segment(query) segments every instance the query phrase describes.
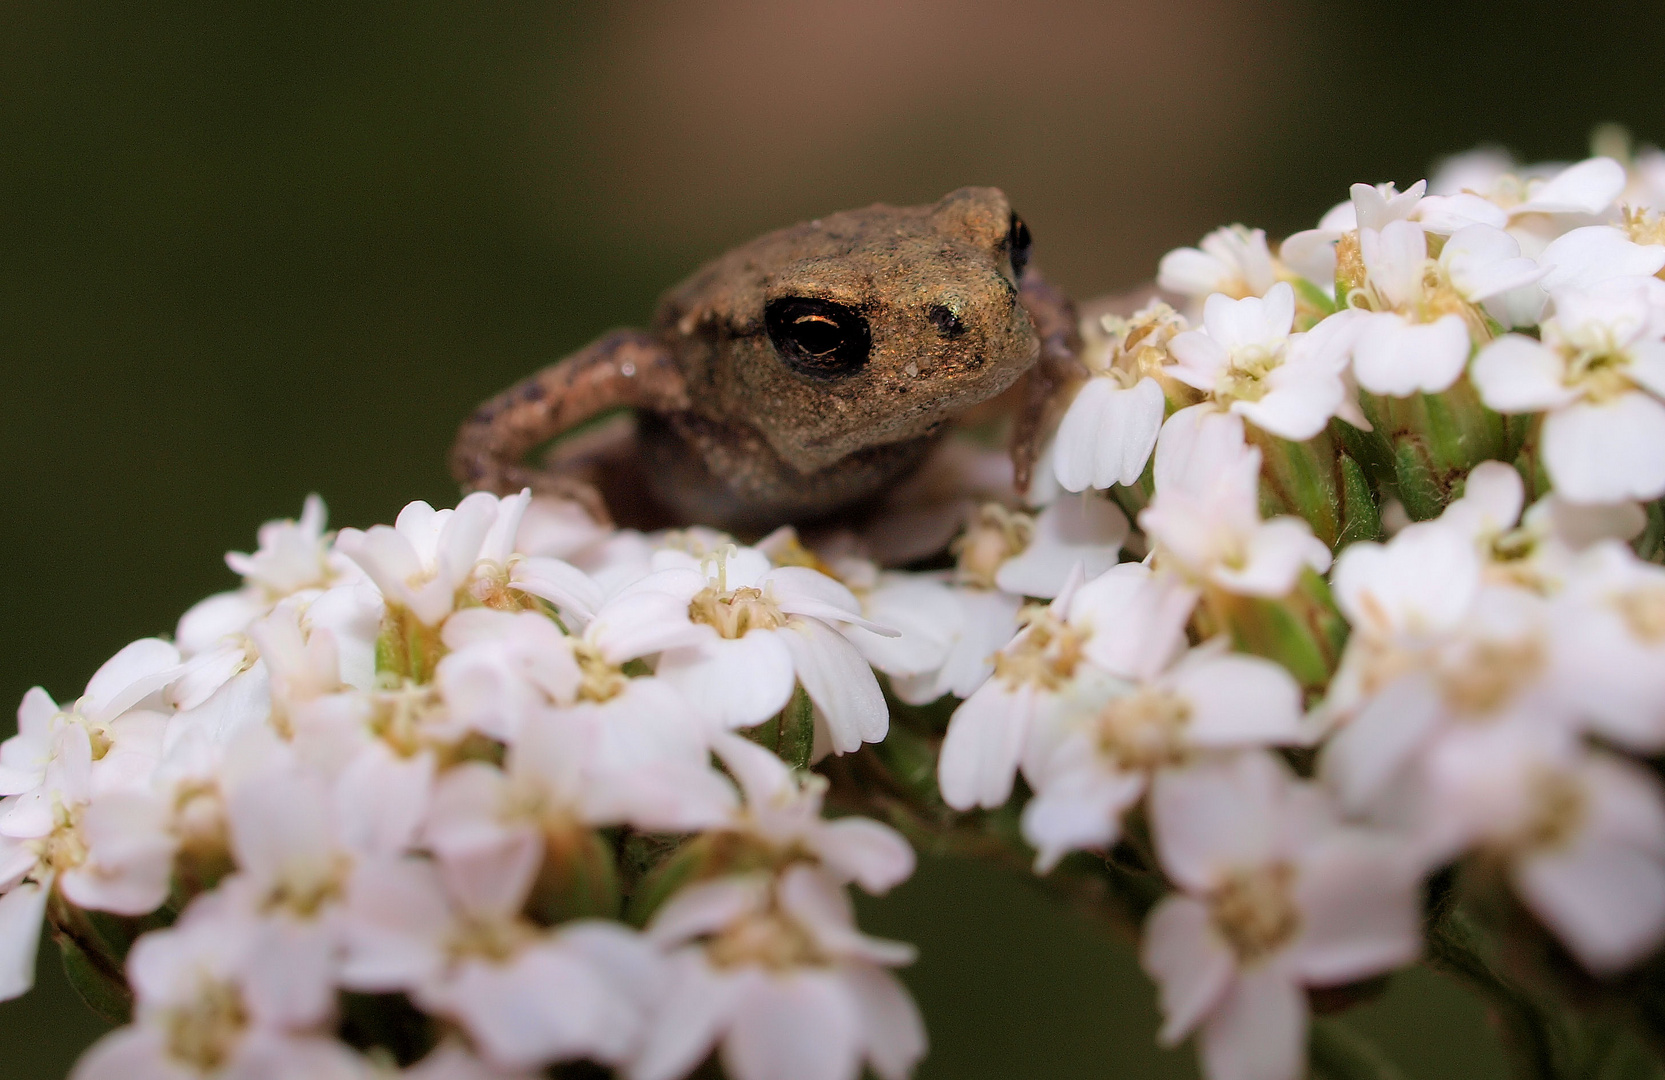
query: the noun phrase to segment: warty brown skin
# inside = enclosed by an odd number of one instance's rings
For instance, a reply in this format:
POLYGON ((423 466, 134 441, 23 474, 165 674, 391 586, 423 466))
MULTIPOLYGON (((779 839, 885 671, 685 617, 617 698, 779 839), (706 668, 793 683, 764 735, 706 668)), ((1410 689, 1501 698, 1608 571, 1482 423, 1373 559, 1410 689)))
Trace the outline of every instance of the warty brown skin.
POLYGON ((1027 234, 998 188, 963 188, 926 207, 849 210, 765 235, 706 264, 661 301, 651 331, 616 331, 488 401, 465 423, 452 450, 452 471, 465 488, 508 494, 524 488, 578 498, 599 517, 607 512, 593 489, 570 472, 525 465, 529 451, 602 413, 625 406, 637 412, 631 479, 645 482, 666 523, 705 523, 752 535, 784 523, 807 524, 849 511, 877 495, 917 466, 956 415, 1007 390, 1027 375, 1014 428, 1013 458, 1025 483, 1053 392, 1078 369, 1075 313, 1068 300, 1024 268, 1027 234))

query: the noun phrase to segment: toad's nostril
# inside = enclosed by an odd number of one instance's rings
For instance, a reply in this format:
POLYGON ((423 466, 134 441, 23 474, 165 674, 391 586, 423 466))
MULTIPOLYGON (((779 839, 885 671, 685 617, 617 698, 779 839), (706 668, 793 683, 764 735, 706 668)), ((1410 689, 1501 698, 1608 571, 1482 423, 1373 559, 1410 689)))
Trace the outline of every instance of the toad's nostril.
POLYGON ((928 314, 929 320, 938 333, 946 338, 957 338, 966 332, 966 326, 957 313, 950 306, 938 304, 930 308, 928 314))

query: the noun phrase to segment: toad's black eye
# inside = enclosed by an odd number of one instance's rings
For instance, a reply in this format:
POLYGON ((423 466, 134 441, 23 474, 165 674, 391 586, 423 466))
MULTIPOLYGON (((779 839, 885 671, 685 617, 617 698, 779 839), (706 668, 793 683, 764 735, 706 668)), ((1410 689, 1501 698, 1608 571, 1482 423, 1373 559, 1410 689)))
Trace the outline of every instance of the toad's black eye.
POLYGON ((851 376, 867 363, 871 344, 870 328, 865 318, 849 306, 822 299, 789 297, 771 301, 766 307, 765 322, 769 337, 787 365, 800 374, 817 379, 835 379, 851 376))
POLYGON ((1021 280, 1024 270, 1030 259, 1032 239, 1029 229, 1020 217, 1014 211, 1011 215, 1006 242, 1014 277, 1021 280))

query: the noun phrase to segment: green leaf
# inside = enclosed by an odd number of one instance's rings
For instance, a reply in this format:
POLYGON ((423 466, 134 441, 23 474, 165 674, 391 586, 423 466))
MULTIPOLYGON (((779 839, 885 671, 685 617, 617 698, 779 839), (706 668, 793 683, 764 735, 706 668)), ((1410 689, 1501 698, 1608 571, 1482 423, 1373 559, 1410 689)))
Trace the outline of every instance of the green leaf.
POLYGON ((1309 1062, 1313 1080, 1403 1080, 1403 1074, 1373 1042, 1334 1019, 1319 1016, 1312 1021, 1309 1038, 1309 1062))
POLYGON ((86 952, 67 934, 55 933, 54 937, 60 949, 65 973, 68 980, 88 1007, 96 1014, 112 1024, 124 1024, 131 1019, 132 995, 124 980, 86 952))
POLYGON ((1338 551, 1349 544, 1361 541, 1373 541, 1379 539, 1382 531, 1380 512, 1369 482, 1362 468, 1350 455, 1344 453, 1338 458, 1343 487, 1343 526, 1335 546, 1338 551))

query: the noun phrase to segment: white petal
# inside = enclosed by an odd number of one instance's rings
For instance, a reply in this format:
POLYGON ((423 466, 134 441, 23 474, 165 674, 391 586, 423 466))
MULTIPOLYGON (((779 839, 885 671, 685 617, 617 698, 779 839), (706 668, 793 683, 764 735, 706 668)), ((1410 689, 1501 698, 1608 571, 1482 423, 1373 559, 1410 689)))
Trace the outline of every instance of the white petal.
POLYGON ((1206 1075, 1212 1080, 1290 1080, 1301 1075, 1307 1040, 1308 1007, 1305 992, 1274 964, 1267 964, 1241 973, 1203 1029, 1200 1049, 1206 1075))
POLYGON ((45 884, 30 881, 18 885, 0 897, 0 1001, 11 1000, 27 992, 34 986, 36 961, 47 899, 50 891, 50 877, 45 884))
POLYGON ((1263 751, 1249 751, 1222 761, 1203 761, 1185 768, 1159 770, 1153 782, 1149 801, 1154 836, 1163 866, 1173 880, 1188 890, 1204 892, 1213 887, 1221 873, 1230 867, 1262 863, 1271 856, 1277 828, 1277 809, 1289 780, 1286 768, 1263 751))
POLYGON ((1650 500, 1665 492, 1665 405, 1641 392, 1629 392, 1602 403, 1582 400, 1550 414, 1543 422, 1542 449, 1545 466, 1558 494, 1574 502, 1610 503, 1627 499, 1650 500))
POLYGON ((857 1006, 865 1038, 867 1060, 880 1080, 906 1080, 927 1051, 927 1036, 921 1015, 911 996, 895 976, 882 969, 860 964, 840 969, 840 977, 845 983, 848 994, 857 1006))
POLYGON ((1665 935, 1665 868, 1656 856, 1622 844, 1577 841, 1568 849, 1528 859, 1515 868, 1514 881, 1531 908, 1590 970, 1601 976, 1619 971, 1650 953, 1665 935))
MULTIPOLYGON (((1304 441, 1317 435, 1341 406, 1345 395, 1345 385, 1339 374, 1313 374, 1303 378, 1281 380, 1263 397, 1257 401, 1240 400, 1232 402, 1231 409, 1261 429, 1291 441, 1304 441)), ((1280 372, 1288 370, 1287 364, 1280 372)))
POLYGON ((791 655, 795 671, 807 694, 827 720, 836 752, 846 753, 858 750, 863 742, 881 742, 888 730, 888 709, 872 670, 845 638, 816 619, 801 619, 779 632, 781 641, 791 655))
POLYGON ((1403 398, 1415 392, 1438 393, 1450 387, 1462 373, 1469 357, 1470 339, 1466 325, 1458 315, 1446 315, 1430 324, 1411 324, 1392 312, 1369 316, 1360 332, 1354 351, 1354 371, 1360 386, 1374 393, 1403 398))
POLYGON ((1507 413, 1538 411, 1562 406, 1577 399, 1578 393, 1563 382, 1565 366, 1557 353, 1536 341, 1520 335, 1509 334, 1488 343, 1476 357, 1470 374, 1486 405, 1495 410, 1507 413))
POLYGON ((1363 809, 1383 791, 1423 743, 1443 715, 1441 699, 1428 678, 1412 674, 1394 681, 1374 696, 1365 708, 1324 746, 1319 761, 1320 774, 1336 789, 1344 805, 1355 810, 1363 809))
POLYGON ((809 842, 828 867, 846 879, 854 881, 870 894, 881 895, 912 875, 916 861, 912 846, 895 830, 876 821, 858 817, 847 817, 826 824, 813 833, 809 842))
POLYGON ((1190 706, 1189 738, 1199 746, 1227 746, 1260 743, 1288 743, 1296 741, 1300 731, 1302 712, 1300 687, 1284 667, 1266 659, 1235 653, 1209 654, 1197 649, 1192 656, 1182 661, 1165 680, 1190 706))
POLYGON ((644 1045, 628 1066, 628 1080, 678 1080, 700 1064, 728 1024, 737 1004, 737 992, 742 988, 735 979, 719 977, 707 969, 700 949, 692 949, 670 959, 666 997, 647 1029, 644 1045))
POLYGON ((646 931, 650 940, 662 946, 675 945, 693 938, 714 932, 766 904, 770 888, 769 877, 760 874, 720 878, 684 887, 676 892, 654 915, 646 931))
POLYGON ((991 680, 954 710, 939 757, 938 778, 944 801, 957 810, 968 810, 977 806, 992 808, 1003 805, 1010 795, 1019 757, 1034 706, 1035 690, 1026 686, 1013 692, 997 681, 991 680))
POLYGON ((1080 562, 1087 577, 1092 579, 1116 563, 1123 543, 1128 535, 1129 523, 1121 509, 1106 498, 1083 496, 1057 500, 1036 518, 1033 540, 1025 550, 1002 564, 996 574, 996 585, 1013 595, 1055 598, 1072 568, 1080 562))
POLYGON ((663 654, 656 673, 683 693, 692 706, 701 714, 722 727, 744 727, 763 722, 781 710, 791 698, 796 679, 791 653, 779 636, 782 631, 754 630, 737 639, 722 639, 713 634, 697 648, 670 650, 663 654))
POLYGON ((858 1073, 862 1046, 859 1013, 855 1003, 833 976, 790 969, 767 979, 767 988, 748 995, 734 1015, 720 1054, 726 1074, 737 1080, 854 1080, 858 1073))
POLYGON ((576 618, 579 626, 586 624, 603 604, 604 594, 601 585, 582 571, 561 560, 545 557, 530 557, 517 562, 511 570, 511 586, 549 601, 562 611, 576 618))
POLYGON ((1293 590, 1303 569, 1309 567, 1319 572, 1327 571, 1331 557, 1328 547, 1313 535, 1309 524, 1302 519, 1286 515, 1263 523, 1250 535, 1242 566, 1234 567, 1217 564, 1209 575, 1224 587, 1239 594, 1275 598, 1286 596, 1293 590))
POLYGON ((1665 268, 1665 245, 1637 245, 1620 229, 1603 224, 1574 229, 1552 240, 1539 257, 1540 264, 1550 268, 1540 283, 1545 290, 1553 292, 1570 287, 1585 288, 1616 277, 1650 276, 1665 268))
POLYGON ((1294 897, 1301 914, 1299 935, 1290 946, 1290 957, 1302 980, 1311 985, 1334 985, 1355 981, 1412 963, 1421 952, 1421 878, 1406 851, 1383 839, 1341 831, 1333 835, 1301 860, 1294 897))
POLYGON ((150 694, 162 688, 176 676, 179 654, 176 646, 155 637, 132 642, 99 668, 88 684, 82 710, 95 722, 108 722, 150 694))
MULTIPOLYGON (((1169 351, 1177 363, 1167 368, 1167 373, 1188 385, 1205 392, 1211 391, 1216 383, 1229 366, 1230 358, 1226 344, 1200 331, 1186 331, 1176 335, 1169 343, 1169 351)), ((1221 294, 1216 293, 1209 296, 1205 311, 1218 300, 1227 304, 1235 302, 1221 294)))
POLYGON ((1067 852, 1108 847, 1119 835, 1121 813, 1142 795, 1146 784, 1142 773, 1111 773, 1091 766, 1071 769, 1050 777, 1024 808, 1020 822, 1024 839, 1037 850, 1035 873, 1047 874, 1067 852))
POLYGON ((1511 209, 1513 215, 1528 213, 1563 213, 1598 214, 1610 207, 1626 186, 1625 168, 1612 158, 1593 157, 1563 169, 1553 177, 1531 188, 1529 200, 1511 209))
POLYGON ((1141 958, 1144 969, 1158 982, 1164 1020, 1159 1039, 1164 1046, 1176 1045, 1217 1006, 1231 984, 1236 961, 1226 942, 1215 932, 1207 906, 1185 895, 1170 894, 1151 912, 1144 929, 1141 958))

